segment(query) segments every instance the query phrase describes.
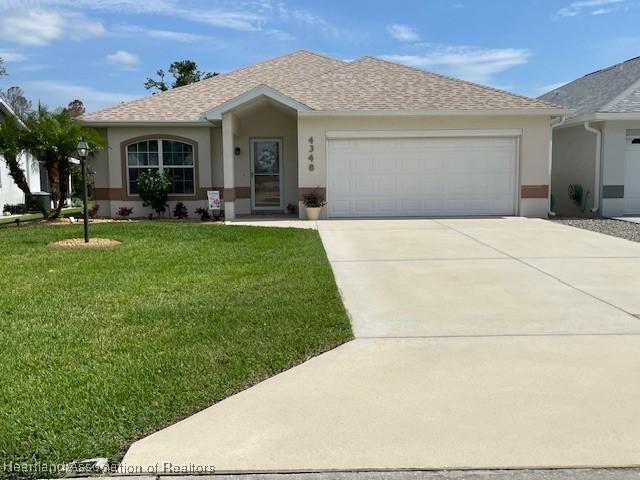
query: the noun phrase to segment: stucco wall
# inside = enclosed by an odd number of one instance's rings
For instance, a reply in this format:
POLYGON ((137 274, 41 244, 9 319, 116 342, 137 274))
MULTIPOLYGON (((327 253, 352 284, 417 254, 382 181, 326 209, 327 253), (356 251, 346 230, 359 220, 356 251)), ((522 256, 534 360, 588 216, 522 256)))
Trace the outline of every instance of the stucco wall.
MULTIPOLYGON (((625 151, 627 147, 626 140, 626 129, 640 129, 640 121, 608 121, 604 123, 603 136, 602 185, 609 186, 625 186, 625 151)), ((625 212, 625 203, 624 198, 603 198, 602 205, 602 216, 622 216, 625 212)))
POLYGON ((596 135, 585 130, 583 125, 555 129, 553 135, 553 158, 552 181, 552 192, 555 202, 554 208, 556 213, 560 215, 575 216, 589 215, 594 203, 595 155, 596 135), (582 185, 585 198, 582 205, 577 204, 569 198, 568 189, 571 184, 582 185))
MULTIPOLYGON (((549 146, 551 137, 550 118, 545 116, 513 117, 467 117, 463 116, 447 117, 299 117, 298 122, 298 148, 304 158, 309 147, 308 141, 309 137, 314 137, 314 170, 310 172, 306 161, 299 170, 299 188, 326 188, 327 182, 326 159, 326 131, 388 131, 411 130, 457 130, 522 129, 523 133, 520 142, 520 185, 541 186, 549 186, 548 164, 549 158, 549 146)), ((546 198, 521 198, 518 212, 524 216, 547 217, 548 202, 546 198)))
MULTIPOLYGON (((235 187, 241 187, 250 188, 251 184, 251 139, 268 138, 282 139, 282 160, 283 206, 285 207, 289 204, 297 205, 298 191, 298 152, 297 129, 297 116, 295 112, 277 106, 270 102, 257 102, 256 104, 235 112, 237 120, 238 129, 234 140, 236 147, 240 147, 240 155, 235 156, 234 160, 235 174, 235 187)), ((249 199, 237 198, 236 203, 236 214, 251 214, 251 205, 249 199)))
MULTIPOLYGON (((133 207, 134 211, 133 215, 137 217, 148 215, 153 210, 141 206, 143 202, 127 196, 127 189, 123 179, 123 159, 121 153, 121 144, 137 137, 152 136, 174 136, 183 137, 197 143, 198 147, 197 172, 197 186, 195 194, 186 200, 184 196, 179 200, 184 203, 192 215, 195 208, 206 205, 206 197, 203 191, 217 185, 222 185, 222 178, 213 179, 212 156, 212 128, 206 127, 114 127, 106 129, 106 136, 108 144, 107 150, 96 157, 92 163, 96 173, 95 177, 97 202, 100 206, 99 216, 114 216, 117 209, 122 206, 133 207)), ((169 206, 171 210, 174 206, 177 200, 170 197, 169 206)))

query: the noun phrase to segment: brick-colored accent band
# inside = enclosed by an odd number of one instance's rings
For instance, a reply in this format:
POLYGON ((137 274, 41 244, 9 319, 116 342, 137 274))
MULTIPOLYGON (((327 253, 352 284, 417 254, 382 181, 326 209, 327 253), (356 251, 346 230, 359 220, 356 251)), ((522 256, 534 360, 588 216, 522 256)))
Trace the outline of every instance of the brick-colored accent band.
POLYGON ((549 185, 521 185, 521 198, 526 199, 535 199, 548 198, 549 190, 549 185))
POLYGON ((326 188, 321 187, 307 188, 308 187, 302 188, 302 187, 298 189, 299 199, 299 200, 303 200, 304 195, 308 194, 315 191, 322 199, 326 199, 326 188))
POLYGON ((123 200, 125 197, 124 189, 120 188, 94 188, 94 196, 96 200, 123 200))
POLYGON ((624 199, 624 185, 603 185, 603 198, 608 199, 624 199))
MULTIPOLYGON (((126 190, 122 188, 94 188, 94 196, 96 200, 109 200, 132 201, 141 201, 139 196, 126 196, 126 190)), ((168 200, 173 201, 179 200, 183 201, 187 200, 207 200, 207 190, 222 190, 219 188, 201 187, 197 189, 197 196, 188 196, 170 195, 168 200)))
POLYGON ((237 187, 233 188, 223 188, 222 198, 226 201, 234 201, 237 199, 246 199, 251 198, 251 191, 250 187, 237 187))

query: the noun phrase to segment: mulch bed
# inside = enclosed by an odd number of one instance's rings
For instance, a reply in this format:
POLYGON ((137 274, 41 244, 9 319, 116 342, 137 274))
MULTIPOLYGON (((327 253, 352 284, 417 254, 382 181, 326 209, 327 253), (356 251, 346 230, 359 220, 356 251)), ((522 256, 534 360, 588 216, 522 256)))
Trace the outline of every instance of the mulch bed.
POLYGON ((72 238, 50 243, 48 246, 54 248, 110 248, 122 244, 122 242, 116 240, 103 238, 90 238, 88 243, 85 243, 84 238, 72 238))

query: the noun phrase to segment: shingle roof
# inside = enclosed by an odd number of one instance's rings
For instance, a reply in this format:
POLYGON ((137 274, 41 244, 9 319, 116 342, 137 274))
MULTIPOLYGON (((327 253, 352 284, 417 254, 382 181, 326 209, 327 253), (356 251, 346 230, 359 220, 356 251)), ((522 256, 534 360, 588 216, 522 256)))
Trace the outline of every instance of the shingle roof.
POLYGON ((289 83, 298 82, 344 64, 344 62, 307 51, 297 51, 290 54, 262 62, 189 85, 148 96, 93 113, 83 115, 80 120, 93 121, 199 121, 207 111, 261 84, 267 84, 273 88, 278 89, 289 83))
POLYGON ((623 113, 640 112, 640 56, 587 75, 543 95, 539 99, 555 103, 574 110, 572 117, 595 113, 623 113))
POLYGON ((473 110, 535 108, 554 108, 555 106, 542 101, 399 64, 373 57, 365 57, 316 77, 285 87, 281 92, 316 110, 405 110, 409 111, 424 110, 473 110))
POLYGON ((264 84, 315 110, 327 111, 358 110, 362 111, 383 110, 476 110, 557 108, 557 106, 543 101, 483 86, 371 57, 367 57, 348 63, 306 51, 299 51, 224 74, 193 84, 146 97, 82 116, 81 120, 92 122, 131 122, 200 121, 209 110, 259 85, 264 84))

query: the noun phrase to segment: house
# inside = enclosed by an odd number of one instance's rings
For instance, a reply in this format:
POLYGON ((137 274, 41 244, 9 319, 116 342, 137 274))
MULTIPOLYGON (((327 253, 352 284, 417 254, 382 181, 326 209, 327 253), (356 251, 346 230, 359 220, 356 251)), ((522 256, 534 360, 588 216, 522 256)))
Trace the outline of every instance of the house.
POLYGON ((559 104, 574 110, 562 123, 554 127, 553 140, 553 172, 552 185, 556 213, 568 215, 593 215, 609 217, 640 214, 640 56, 610 67, 594 72, 541 96, 542 100, 559 104))
POLYGON ((207 190, 221 190, 226 218, 261 213, 281 213, 297 207, 303 217, 302 195, 314 190, 327 199, 324 217, 362 217, 512 215, 547 217, 549 203, 549 159, 552 118, 566 111, 550 103, 432 73, 372 57, 347 62, 306 51, 298 51, 202 81, 81 116, 81 123, 97 128, 106 138, 110 147, 94 161, 96 196, 101 211, 113 215, 119 206, 133 206, 135 215, 146 215, 136 191, 139 172, 150 168, 170 171, 173 181, 171 202, 181 201, 191 210, 205 204, 207 190))
MULTIPOLYGON (((6 205, 24 204, 25 200, 24 193, 17 186, 9 174, 8 168, 0 153, 0 215, 6 205)), ((41 177, 40 166, 38 162, 34 160, 32 156, 25 152, 19 155, 19 160, 32 192, 38 192, 41 188, 41 177)), ((0 96, 0 122, 7 116, 11 115, 15 116, 15 114, 7 102, 0 96)))

